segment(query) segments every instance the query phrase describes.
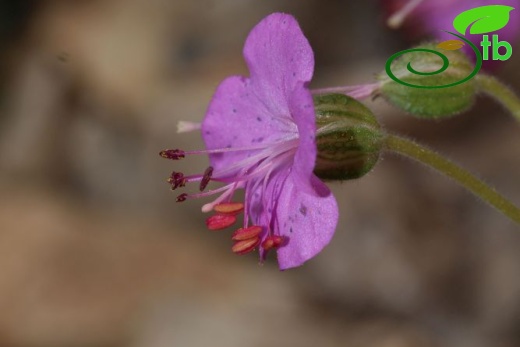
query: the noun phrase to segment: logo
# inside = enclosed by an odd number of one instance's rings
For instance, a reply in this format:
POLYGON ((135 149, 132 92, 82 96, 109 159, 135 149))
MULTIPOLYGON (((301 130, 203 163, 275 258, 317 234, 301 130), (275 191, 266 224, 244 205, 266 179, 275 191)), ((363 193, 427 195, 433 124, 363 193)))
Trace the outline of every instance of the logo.
POLYGON ((511 44, 506 41, 500 41, 497 34, 491 35, 491 40, 489 34, 505 27, 509 21, 510 17, 510 12, 515 9, 509 6, 501 5, 488 5, 474 8, 461 13, 453 20, 453 27, 459 34, 448 31, 444 31, 458 39, 447 40, 438 44, 437 47, 444 50, 458 50, 467 44, 471 47, 476 57, 475 67, 471 73, 462 80, 447 84, 438 86, 426 86, 413 84, 400 80, 391 70, 392 61, 404 54, 414 52, 426 52, 434 54, 440 57, 443 63, 442 67, 435 71, 429 72, 423 72, 415 70, 409 62, 407 66, 408 71, 416 75, 429 76, 441 73, 449 68, 449 61, 447 57, 439 51, 423 48, 417 48, 405 50, 395 53, 387 60, 385 68, 388 76, 396 82, 414 88, 435 89, 452 87, 466 82, 473 78, 480 70, 482 66, 483 60, 497 60, 504 61, 509 59, 512 55, 513 50, 511 44), (469 34, 483 35, 480 44, 482 48, 482 54, 479 48, 465 37, 469 27, 469 34))

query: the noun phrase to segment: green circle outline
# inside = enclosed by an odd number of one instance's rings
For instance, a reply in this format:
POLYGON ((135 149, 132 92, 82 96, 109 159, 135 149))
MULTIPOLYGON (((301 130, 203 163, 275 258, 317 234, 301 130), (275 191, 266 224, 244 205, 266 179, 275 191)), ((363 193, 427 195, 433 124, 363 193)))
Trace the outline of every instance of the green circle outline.
POLYGON ((416 85, 400 80, 391 70, 391 65, 396 58, 407 53, 420 51, 432 53, 437 55, 443 59, 443 66, 438 70, 431 72, 420 72, 412 68, 410 61, 407 65, 407 70, 414 74, 428 76, 434 75, 445 71, 449 66, 449 60, 445 55, 435 50, 420 48, 409 49, 398 52, 392 55, 386 62, 385 67, 386 72, 391 79, 398 83, 409 87, 425 89, 438 89, 452 87, 466 82, 473 78, 481 69, 483 62, 482 56, 478 48, 470 41, 464 37, 452 32, 444 31, 459 38, 472 47, 477 59, 474 69, 467 77, 462 80, 445 85, 435 86, 426 86, 416 85))

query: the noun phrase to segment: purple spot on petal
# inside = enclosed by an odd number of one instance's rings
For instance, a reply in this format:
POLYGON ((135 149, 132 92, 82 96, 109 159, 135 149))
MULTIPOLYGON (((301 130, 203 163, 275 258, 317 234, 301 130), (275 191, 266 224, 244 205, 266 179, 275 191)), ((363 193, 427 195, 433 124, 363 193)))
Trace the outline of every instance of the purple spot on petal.
POLYGON ((299 212, 304 216, 308 215, 307 214, 307 207, 304 205, 302 203, 299 209, 299 212))
POLYGON ((289 231, 291 232, 289 233, 293 233, 293 231, 292 226, 289 231))
POLYGON ((236 113, 237 111, 234 107, 232 110, 233 113, 236 113))
POLYGON ((257 117, 257 121, 261 122, 262 120, 262 118, 261 117, 257 117))

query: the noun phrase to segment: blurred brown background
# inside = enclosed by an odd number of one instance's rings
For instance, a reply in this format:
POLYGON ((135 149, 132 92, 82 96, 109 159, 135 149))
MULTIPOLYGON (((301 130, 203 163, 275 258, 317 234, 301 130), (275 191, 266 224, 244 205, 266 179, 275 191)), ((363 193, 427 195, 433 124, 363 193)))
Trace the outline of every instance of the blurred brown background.
MULTIPOLYGON (((228 233, 207 232, 198 200, 178 205, 164 180, 173 169, 197 173, 207 164, 204 158, 176 163, 163 160, 157 154, 163 148, 202 148, 198 134, 175 134, 178 120, 200 121, 215 87, 226 75, 247 73, 240 51, 250 29, 265 15, 279 10, 296 15, 317 54, 314 88, 368 82, 383 68, 388 55, 407 47, 399 32, 390 32, 384 25, 384 14, 376 1, 201 0, 197 1, 148 0, 2 1, 0 6, 0 347, 79 347, 248 346, 481 347, 520 347, 520 229, 452 182, 412 162, 387 155, 370 175, 356 181, 330 184, 340 204, 341 218, 335 237, 323 253, 300 268, 280 273, 274 259, 258 267, 256 254, 240 257, 231 254, 228 233)), ((520 202, 520 127, 496 103, 480 97, 475 108, 462 116, 440 122, 417 121, 379 100, 369 103, 387 128, 429 144, 481 176, 514 201, 520 202)), ((519 92, 520 60, 515 53, 498 74, 519 92)))

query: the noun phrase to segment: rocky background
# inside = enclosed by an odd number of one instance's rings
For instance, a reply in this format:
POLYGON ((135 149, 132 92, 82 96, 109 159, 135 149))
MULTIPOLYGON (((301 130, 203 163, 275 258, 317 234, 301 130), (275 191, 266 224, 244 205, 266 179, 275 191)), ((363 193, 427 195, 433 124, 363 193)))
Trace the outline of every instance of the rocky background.
MULTIPOLYGON (((164 180, 174 168, 196 173, 208 165, 204 158, 175 163, 162 160, 157 152, 164 148, 201 148, 202 142, 198 134, 175 134, 178 120, 200 121, 215 87, 226 75, 247 73, 240 51, 248 32, 262 17, 277 10, 295 14, 317 54, 313 88, 370 82, 392 53, 408 47, 403 34, 386 29, 382 9, 376 1, 199 0, 195 1, 149 0, 10 0, 0 4, 0 347, 72 347, 255 346, 450 347, 513 347, 520 346, 520 229, 452 182, 424 167, 391 155, 385 156, 372 173, 357 181, 330 184, 340 204, 341 220, 333 241, 325 251, 301 268, 280 273, 274 259, 258 267, 256 254, 240 257, 231 254, 228 234, 207 232, 198 200, 178 205, 164 180)), ((430 145, 481 176, 514 201, 520 202, 520 127, 500 106, 482 97, 469 113, 440 122, 416 120, 378 100, 368 102, 387 128, 430 145)), ((497 74, 520 92, 520 60, 516 52, 497 74)))

